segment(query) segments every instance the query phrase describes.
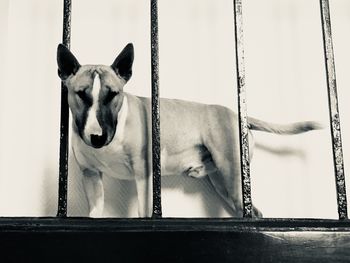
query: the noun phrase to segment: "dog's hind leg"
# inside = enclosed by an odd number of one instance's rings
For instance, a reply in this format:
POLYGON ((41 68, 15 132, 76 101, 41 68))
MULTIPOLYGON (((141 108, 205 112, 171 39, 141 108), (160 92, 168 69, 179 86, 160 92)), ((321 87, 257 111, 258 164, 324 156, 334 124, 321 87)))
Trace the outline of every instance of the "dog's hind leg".
MULTIPOLYGON (((218 172, 209 174, 209 178, 216 191, 229 206, 231 208, 234 217, 243 217, 242 187, 241 180, 240 161, 238 143, 238 139, 231 135, 232 136, 227 136, 230 143, 224 143, 219 145, 215 145, 211 143, 206 146, 211 154, 216 167, 218 172)), ((253 217, 263 217, 259 210, 253 207, 253 217)))
POLYGON ((238 161, 234 159, 231 147, 226 143, 225 145, 221 144, 219 148, 215 145, 207 146, 208 149, 217 168, 217 172, 209 174, 210 180, 217 192, 230 207, 233 213, 233 217, 242 217, 242 193, 240 173, 240 166, 238 161))
MULTIPOLYGON (((207 128, 203 134, 203 143, 210 153, 213 161, 218 170, 218 174, 209 176, 212 182, 219 195, 223 197, 227 204, 231 207, 235 217, 242 217, 243 213, 242 191, 241 176, 239 132, 238 125, 238 116, 226 107, 218 107, 206 112, 210 125, 203 126, 207 128)), ((255 209, 253 209, 253 216, 258 216, 261 214, 255 209)), ((249 145, 251 149, 253 144, 249 145)))
MULTIPOLYGON (((234 201, 231 194, 230 194, 225 186, 226 182, 225 184, 224 177, 218 172, 208 174, 209 180, 218 194, 222 199, 229 207, 234 217, 242 217, 243 213, 242 206, 237 203, 239 202, 243 203, 242 202, 240 198, 240 201, 234 201)), ((262 213, 254 206, 253 207, 253 217, 257 217, 261 218, 262 217, 262 213)))
POLYGON ((238 210, 235 204, 229 195, 229 194, 225 186, 224 179, 223 181, 223 177, 218 171, 208 175, 210 181, 218 195, 220 196, 225 203, 226 204, 228 205, 233 216, 238 217, 242 215, 241 211, 238 211, 238 210))

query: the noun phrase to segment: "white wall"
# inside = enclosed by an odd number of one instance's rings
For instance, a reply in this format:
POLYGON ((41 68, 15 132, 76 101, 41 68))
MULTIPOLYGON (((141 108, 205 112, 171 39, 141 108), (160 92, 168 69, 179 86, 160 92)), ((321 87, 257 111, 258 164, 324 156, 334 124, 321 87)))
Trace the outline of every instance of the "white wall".
MULTIPOLYGON (((327 124, 326 129, 297 136, 280 136, 255 132, 256 148, 252 164, 253 200, 266 217, 318 217, 333 218, 337 217, 328 112, 319 1, 285 0, 245 0, 243 5, 248 107, 249 115, 273 122, 285 122, 305 120, 317 120, 327 124)), ((0 7, 0 143, 0 215, 55 215, 57 200, 60 87, 55 60, 56 46, 61 41, 62 29, 62 1, 25 0, 1 0, 0 7)), ((160 88, 162 97, 178 98, 225 105, 236 111, 236 86, 234 62, 233 13, 232 1, 196 0, 159 0, 160 68, 160 88)), ((110 64, 121 49, 129 42, 134 42, 136 53, 133 76, 125 90, 136 95, 150 96, 150 63, 149 10, 148 1, 132 0, 102 0, 98 2, 90 0, 73 0, 72 49, 81 63, 110 64)), ((163 179, 163 216, 228 216, 227 211, 206 180, 198 180, 178 176, 163 179)), ((346 102, 350 81, 348 72, 350 59, 348 29, 350 25, 350 2, 346 0, 331 1, 332 26, 333 32, 346 173, 348 172, 350 141, 349 135, 350 127, 346 102)), ((135 183, 107 179, 105 216, 136 216, 135 183)), ((75 164, 70 161, 69 208, 70 215, 87 215, 87 208, 75 164)))

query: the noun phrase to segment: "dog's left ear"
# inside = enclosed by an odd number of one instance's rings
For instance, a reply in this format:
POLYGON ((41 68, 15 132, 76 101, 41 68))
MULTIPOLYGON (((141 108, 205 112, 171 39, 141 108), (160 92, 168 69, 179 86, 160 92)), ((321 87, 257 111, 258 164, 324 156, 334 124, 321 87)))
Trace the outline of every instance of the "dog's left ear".
POLYGON ((115 60, 111 66, 112 68, 116 73, 118 75, 124 79, 126 81, 127 81, 131 78, 132 74, 132 68, 134 57, 134 48, 132 43, 130 43, 126 45, 126 46, 118 56, 115 60))
POLYGON ((62 45, 64 44, 59 44, 57 50, 57 55, 58 73, 59 77, 63 80, 67 79, 70 75, 74 74, 79 70, 80 66, 79 62, 66 46, 62 45))

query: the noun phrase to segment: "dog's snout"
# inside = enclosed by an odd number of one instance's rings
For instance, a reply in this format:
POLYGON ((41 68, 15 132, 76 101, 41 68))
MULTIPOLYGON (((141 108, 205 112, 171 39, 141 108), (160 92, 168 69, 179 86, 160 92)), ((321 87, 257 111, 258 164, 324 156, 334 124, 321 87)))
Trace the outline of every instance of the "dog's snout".
POLYGON ((107 138, 107 136, 105 134, 101 135, 92 134, 90 135, 91 145, 96 148, 100 148, 105 145, 107 138))

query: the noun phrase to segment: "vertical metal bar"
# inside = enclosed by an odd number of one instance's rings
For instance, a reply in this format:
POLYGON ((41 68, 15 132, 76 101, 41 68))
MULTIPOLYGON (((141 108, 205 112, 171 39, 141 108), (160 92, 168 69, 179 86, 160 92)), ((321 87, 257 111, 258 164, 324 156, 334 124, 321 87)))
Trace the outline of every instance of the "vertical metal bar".
POLYGON ((236 66, 237 76, 238 102, 238 111, 240 143, 241 161, 242 192, 243 198, 243 216, 250 218, 252 217, 251 183, 250 178, 249 150, 248 133, 247 112, 246 103, 245 80, 244 54, 243 39, 243 29, 242 6, 242 0, 234 0, 234 15, 235 37, 236 66))
POLYGON ((159 66, 158 43, 158 13, 157 0, 151 0, 151 68, 152 90, 152 157, 153 179, 153 209, 152 218, 159 218, 162 216, 161 199, 161 163, 160 128, 160 115, 159 92, 159 66))
MULTIPOLYGON (((69 138, 69 117, 68 96, 68 92, 66 87, 61 82, 61 95, 60 136, 60 142, 59 165, 59 178, 58 201, 58 206, 57 217, 67 217, 67 190, 68 168, 68 160, 69 138)), ((71 0, 64 0, 63 17, 63 44, 68 48, 70 48, 71 28, 71 0)))
POLYGON ((348 219, 347 210, 347 202, 344 170, 342 146, 339 112, 338 107, 338 103, 336 81, 335 67, 334 58, 332 38, 329 5, 328 0, 320 0, 321 13, 323 38, 327 81, 329 105, 330 118, 333 153, 333 157, 335 173, 337 197, 339 219, 348 219))

